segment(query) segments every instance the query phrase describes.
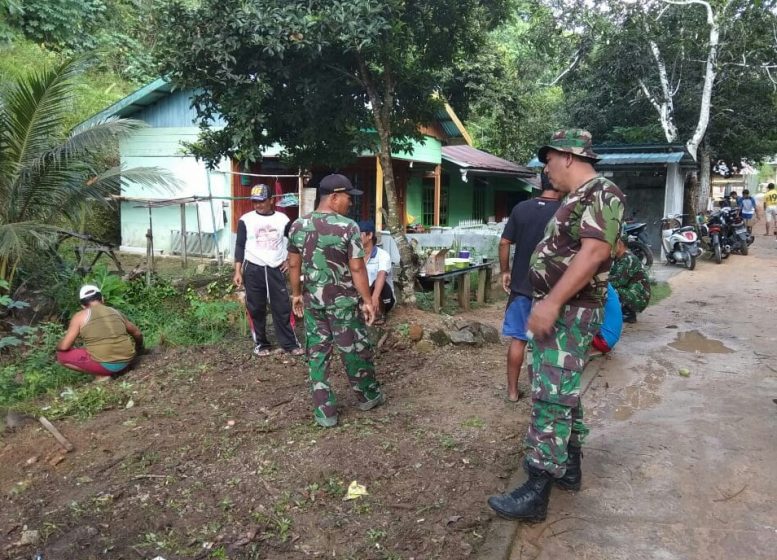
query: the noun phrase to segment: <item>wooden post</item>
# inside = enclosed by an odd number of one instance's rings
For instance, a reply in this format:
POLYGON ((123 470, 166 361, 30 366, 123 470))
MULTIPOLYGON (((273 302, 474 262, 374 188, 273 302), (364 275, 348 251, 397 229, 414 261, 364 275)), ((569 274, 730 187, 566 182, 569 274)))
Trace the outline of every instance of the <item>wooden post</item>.
POLYGON ((304 184, 302 170, 301 168, 298 168, 298 179, 297 177, 298 185, 298 216, 300 219, 303 215, 303 192, 304 184))
POLYGON ((201 222, 199 210, 199 202, 195 200, 195 205, 197 220, 198 239, 199 245, 199 254, 201 258, 204 257, 202 234, 201 222))
POLYGON ((150 286, 152 281, 152 274, 154 271, 155 264, 154 259, 153 233, 152 212, 152 207, 150 202, 148 203, 149 223, 149 227, 146 235, 147 241, 147 247, 146 280, 147 286, 150 286))
POLYGON ((487 272, 487 268, 483 267, 478 270, 478 279, 477 298, 477 302, 482 305, 485 301, 486 286, 487 272))
POLYGON ((182 267, 187 269, 187 253, 186 230, 186 207, 185 203, 180 203, 181 217, 181 224, 182 258, 183 256, 182 267))
POLYGON ((444 281, 440 280, 435 280, 433 286, 434 290, 433 295, 433 308, 436 313, 440 313, 443 303, 442 299, 444 294, 444 281))
POLYGON ((465 310, 470 310, 470 276, 469 271, 459 277, 459 286, 458 297, 460 309, 465 310))
POLYGON ((376 198, 375 203, 376 212, 375 219, 376 232, 380 232, 383 228, 382 220, 383 220, 382 206, 383 202, 383 188, 384 184, 383 179, 383 172, 379 157, 376 155, 376 175, 375 194, 376 198))
POLYGON ((440 221, 441 185, 441 165, 436 165, 434 172, 434 204, 433 209, 434 213, 433 218, 433 225, 438 226, 440 225, 440 221))

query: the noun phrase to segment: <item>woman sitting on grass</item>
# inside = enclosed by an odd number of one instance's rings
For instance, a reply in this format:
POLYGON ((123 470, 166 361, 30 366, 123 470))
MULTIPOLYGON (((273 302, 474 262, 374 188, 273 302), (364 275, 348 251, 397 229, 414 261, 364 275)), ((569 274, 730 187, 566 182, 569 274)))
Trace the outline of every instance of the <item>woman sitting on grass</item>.
POLYGON ((139 329, 117 310, 104 304, 101 292, 95 285, 84 285, 80 290, 79 299, 83 309, 75 314, 71 320, 67 332, 57 345, 57 361, 63 366, 76 371, 102 377, 114 376, 126 371, 135 357, 143 351, 143 336, 139 329), (83 347, 73 348, 78 337, 82 339, 83 347))

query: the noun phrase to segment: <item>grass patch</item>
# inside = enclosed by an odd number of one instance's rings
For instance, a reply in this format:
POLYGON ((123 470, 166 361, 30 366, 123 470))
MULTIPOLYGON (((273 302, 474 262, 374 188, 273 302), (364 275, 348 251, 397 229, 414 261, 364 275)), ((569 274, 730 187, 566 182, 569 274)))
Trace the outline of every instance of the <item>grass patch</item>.
POLYGON ((668 282, 651 282, 651 297, 648 305, 654 305, 665 299, 671 295, 671 288, 668 282))

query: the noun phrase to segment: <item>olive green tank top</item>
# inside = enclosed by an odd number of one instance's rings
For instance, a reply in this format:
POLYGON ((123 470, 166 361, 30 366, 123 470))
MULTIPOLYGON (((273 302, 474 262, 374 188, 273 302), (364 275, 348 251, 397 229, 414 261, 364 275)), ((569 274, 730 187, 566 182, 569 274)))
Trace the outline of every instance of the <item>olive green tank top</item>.
POLYGON ((135 346, 133 338, 127 331, 123 316, 117 310, 102 304, 97 304, 89 307, 86 323, 80 328, 80 336, 89 355, 97 362, 129 362, 135 357, 135 346))

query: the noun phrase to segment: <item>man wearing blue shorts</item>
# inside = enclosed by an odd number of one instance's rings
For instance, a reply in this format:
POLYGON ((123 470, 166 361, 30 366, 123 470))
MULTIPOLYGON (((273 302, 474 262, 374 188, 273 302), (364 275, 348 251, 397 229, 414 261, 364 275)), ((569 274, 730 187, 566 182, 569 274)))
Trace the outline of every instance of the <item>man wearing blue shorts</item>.
POLYGON ((561 192, 554 190, 544 173, 542 178, 542 192, 540 196, 520 203, 513 208, 500 240, 499 249, 500 265, 503 289, 510 294, 504 320, 502 334, 512 339, 507 353, 507 385, 508 399, 513 402, 518 400, 521 395, 518 389, 518 380, 523 361, 527 341, 526 324, 531 311, 532 299, 532 288, 528 278, 529 262, 536 246, 543 237, 546 226, 560 205, 561 192), (509 265, 510 247, 514 243, 515 249, 511 273, 509 265))

